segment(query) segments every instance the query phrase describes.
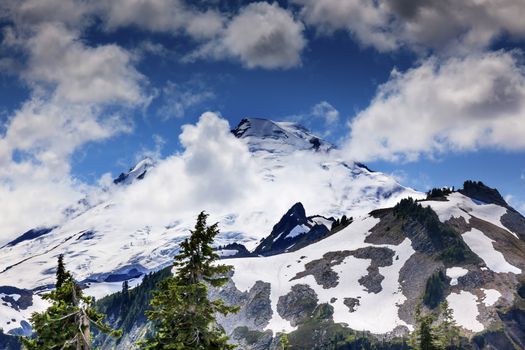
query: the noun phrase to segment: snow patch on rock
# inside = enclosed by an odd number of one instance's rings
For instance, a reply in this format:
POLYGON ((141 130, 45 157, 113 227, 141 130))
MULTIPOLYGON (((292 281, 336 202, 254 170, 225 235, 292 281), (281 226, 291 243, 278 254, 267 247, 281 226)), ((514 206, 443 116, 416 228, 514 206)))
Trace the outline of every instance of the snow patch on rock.
POLYGON ((451 280, 450 284, 453 285, 457 285, 458 283, 458 278, 463 276, 467 274, 468 270, 464 268, 460 267, 453 267, 451 268, 447 268, 446 270, 446 274, 451 280))
POLYGON ((446 298, 448 302, 449 306, 452 310, 454 318, 459 325, 464 328, 476 332, 483 331, 484 327, 477 319, 478 314, 477 301, 477 297, 473 294, 467 291, 460 291, 460 293, 452 293, 446 298))
POLYGON ((465 242, 473 252, 479 256, 486 264, 488 268, 497 273, 509 273, 520 274, 522 270, 508 263, 501 252, 495 250, 493 246, 494 241, 487 237, 484 233, 477 229, 474 228, 469 231, 464 233, 462 236, 465 242))

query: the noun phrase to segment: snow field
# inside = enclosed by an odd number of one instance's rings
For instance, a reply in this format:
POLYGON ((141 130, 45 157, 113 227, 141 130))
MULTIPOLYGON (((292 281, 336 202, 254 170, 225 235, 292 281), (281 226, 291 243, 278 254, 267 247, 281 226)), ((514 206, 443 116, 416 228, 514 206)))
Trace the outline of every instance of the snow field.
POLYGON ((258 280, 271 283, 271 296, 272 318, 267 328, 275 332, 284 331, 288 332, 294 329, 289 322, 283 319, 277 312, 277 304, 280 297, 290 292, 293 285, 300 284, 307 284, 315 291, 319 299, 318 303, 330 303, 331 298, 338 298, 333 304, 334 310, 334 321, 347 323, 350 327, 358 330, 365 329, 377 333, 385 333, 392 330, 399 325, 411 327, 398 317, 398 305, 404 302, 405 298, 401 292, 398 281, 399 271, 406 261, 414 253, 409 238, 398 246, 381 245, 377 247, 387 247, 395 251, 393 265, 379 268, 379 272, 386 278, 382 281, 382 291, 377 294, 366 292, 365 288, 358 283, 359 278, 366 275, 371 260, 365 259, 358 259, 352 256, 346 257, 341 264, 332 268, 339 276, 339 284, 333 288, 325 289, 317 283, 312 275, 290 281, 297 273, 304 271, 305 266, 308 262, 322 258, 325 253, 333 251, 350 250, 367 247, 372 245, 363 243, 369 231, 380 220, 370 217, 366 217, 357 220, 341 231, 321 241, 294 252, 268 257, 234 259, 227 261, 236 268, 232 279, 238 289, 242 291, 248 291, 258 280), (357 298, 360 304, 352 314, 344 303, 344 298, 357 298))
POLYGON ((465 291, 460 291, 460 293, 451 293, 446 299, 453 312, 453 316, 459 326, 477 333, 481 331, 485 328, 477 319, 478 314, 477 301, 477 297, 472 293, 465 291))
POLYGON ((511 273, 520 274, 522 270, 508 263, 505 259, 502 253, 495 250, 493 246, 493 240, 484 235, 484 233, 477 229, 472 229, 462 235, 463 239, 470 249, 482 259, 486 264, 488 268, 497 273, 511 273))

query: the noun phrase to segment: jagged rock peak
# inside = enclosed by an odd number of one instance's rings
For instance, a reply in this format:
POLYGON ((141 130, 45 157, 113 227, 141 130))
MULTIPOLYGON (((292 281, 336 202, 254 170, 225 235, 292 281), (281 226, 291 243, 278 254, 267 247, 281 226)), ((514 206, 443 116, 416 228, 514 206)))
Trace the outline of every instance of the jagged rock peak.
POLYGON ((480 181, 476 181, 466 180, 463 187, 459 192, 466 196, 479 201, 489 204, 494 204, 499 205, 503 207, 508 207, 508 205, 497 189, 489 187, 480 181))

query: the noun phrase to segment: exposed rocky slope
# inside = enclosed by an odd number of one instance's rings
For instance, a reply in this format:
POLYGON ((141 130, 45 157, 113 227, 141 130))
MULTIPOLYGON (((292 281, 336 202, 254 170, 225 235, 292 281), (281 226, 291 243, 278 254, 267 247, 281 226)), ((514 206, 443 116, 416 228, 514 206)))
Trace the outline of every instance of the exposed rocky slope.
MULTIPOLYGON (((344 228, 293 252, 229 259, 228 263, 235 267, 229 283, 223 288, 211 292, 211 297, 220 297, 232 304, 241 305, 241 310, 238 314, 219 319, 234 340, 245 349, 272 349, 280 331, 288 332, 295 349, 308 349, 330 345, 336 339, 350 337, 353 342, 372 342, 376 339, 389 339, 388 348, 402 348, 403 341, 398 337, 405 337, 413 329, 416 304, 421 301, 426 309, 436 308, 442 300, 447 300, 464 337, 472 339, 465 343, 465 348, 494 349, 525 348, 525 277, 525 242, 519 238, 524 232, 512 230, 500 219, 512 209, 466 197, 460 192, 453 192, 444 197, 417 202, 406 199, 393 208, 377 210, 355 220, 344 228)), ((302 209, 296 204, 275 227, 280 228, 302 209)), ((130 336, 123 341, 128 347, 137 339, 130 336)), ((275 240, 277 229, 262 244, 269 239, 275 240)), ((305 216, 301 215, 301 219, 293 223, 300 225, 305 216)), ((339 340, 340 348, 344 349, 345 341, 339 340)), ((115 346, 114 342, 108 342, 107 347, 115 346)))

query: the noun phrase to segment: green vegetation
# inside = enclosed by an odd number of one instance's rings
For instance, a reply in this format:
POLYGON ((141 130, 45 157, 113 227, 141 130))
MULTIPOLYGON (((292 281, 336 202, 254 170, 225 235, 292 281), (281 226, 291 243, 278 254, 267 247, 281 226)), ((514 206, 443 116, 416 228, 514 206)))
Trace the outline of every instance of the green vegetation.
POLYGON ((442 270, 439 270, 429 277, 426 283, 425 291, 423 297, 423 303, 430 308, 433 309, 436 307, 444 300, 445 292, 447 285, 447 278, 442 270))
POLYGON ((353 222, 353 217, 347 218, 346 214, 341 217, 341 219, 336 219, 332 224, 330 230, 334 233, 341 230, 353 222))
POLYGON ((396 338, 389 341, 382 341, 377 339, 368 332, 364 332, 353 330, 341 324, 334 322, 332 318, 333 312, 333 306, 326 304, 320 304, 314 311, 310 319, 303 323, 294 331, 288 334, 288 338, 291 350, 313 349, 324 350, 351 350, 355 349, 364 350, 403 350, 410 348, 404 339, 396 338))
POLYGON ((432 245, 436 250, 440 252, 439 258, 447 265, 451 265, 468 262, 473 263, 479 262, 479 257, 473 253, 456 232, 451 228, 441 223, 437 215, 429 206, 425 207, 411 198, 407 198, 400 201, 394 208, 394 212, 396 216, 401 218, 406 221, 411 220, 416 222, 423 226, 432 245))
POLYGON ((280 347, 279 350, 289 350, 290 348, 290 343, 288 337, 289 336, 285 333, 282 333, 279 338, 280 347))
POLYGON ((217 322, 215 318, 216 313, 225 315, 237 311, 237 307, 225 305, 222 300, 208 300, 208 286, 219 287, 225 284, 229 278, 223 276, 233 267, 215 263, 219 258, 211 246, 215 237, 218 233, 217 223, 207 227, 206 221, 207 215, 202 211, 197 218, 197 222, 191 236, 181 243, 181 251, 175 258, 174 266, 177 270, 176 274, 161 281, 157 290, 153 292, 151 303, 152 310, 146 311, 147 318, 153 322, 154 332, 153 336, 144 341, 145 349, 151 350, 164 349, 193 349, 197 350, 214 349, 219 350, 234 349, 234 345, 228 344, 228 339, 223 329, 217 322))
POLYGON ((451 309, 448 307, 448 303, 445 301, 441 303, 437 313, 424 313, 421 309, 421 305, 417 306, 415 314, 415 330, 411 333, 410 345, 416 350, 445 350, 464 349, 469 348, 468 343, 465 339, 460 337, 460 331, 453 318, 451 309))
MULTIPOLYGON (((125 333, 129 333, 134 325, 139 325, 144 324, 148 321, 145 312, 150 309, 150 302, 152 298, 152 292, 160 282, 171 275, 171 268, 167 268, 154 272, 145 275, 141 283, 136 288, 126 290, 124 282, 122 291, 108 296, 101 299, 96 302, 96 306, 99 312, 105 313, 112 322, 112 325, 121 329, 125 333)), ((103 335, 99 339, 104 340, 103 335)))
POLYGON ((91 325, 101 332, 117 337, 122 333, 114 330, 103 322, 105 316, 93 309, 93 298, 83 295, 81 287, 75 282, 72 276, 65 268, 62 256, 59 256, 58 263, 56 289, 42 297, 53 304, 42 313, 33 313, 30 319, 34 333, 34 338, 22 338, 23 344, 27 350, 45 350, 49 349, 78 350, 88 350, 92 348, 91 341, 91 325))
POLYGON ((416 326, 414 331, 411 335, 410 344, 414 349, 419 350, 437 350, 439 349, 435 344, 437 337, 434 332, 432 325, 436 319, 433 314, 423 314, 419 304, 416 310, 415 317, 416 326))
POLYGON ((437 199, 442 198, 453 192, 453 189, 447 188, 448 187, 445 187, 441 188, 434 188, 431 190, 427 192, 427 200, 433 199, 437 199))
POLYGON ((475 191, 479 189, 481 187, 486 187, 486 186, 482 181, 478 181, 466 180, 463 185, 463 191, 467 191, 467 192, 471 191, 475 191))

